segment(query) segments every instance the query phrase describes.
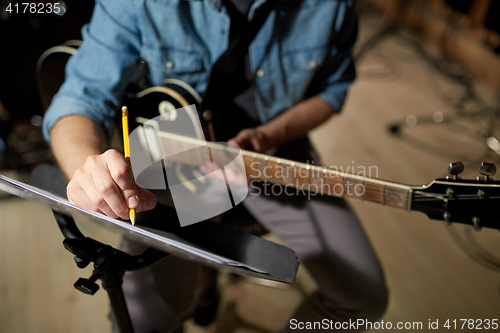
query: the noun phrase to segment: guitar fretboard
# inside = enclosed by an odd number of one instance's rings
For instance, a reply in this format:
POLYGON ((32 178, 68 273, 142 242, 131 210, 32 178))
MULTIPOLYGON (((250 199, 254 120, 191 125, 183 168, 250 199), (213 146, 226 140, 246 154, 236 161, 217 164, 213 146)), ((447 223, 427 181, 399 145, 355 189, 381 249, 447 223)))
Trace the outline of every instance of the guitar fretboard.
MULTIPOLYGON (((251 179, 266 181, 301 190, 319 194, 363 200, 397 208, 407 209, 411 186, 363 176, 331 169, 325 167, 298 162, 249 151, 241 150, 246 173, 251 179)), ((232 162, 240 152, 239 149, 223 145, 165 132, 158 132, 159 145, 164 155, 176 161, 194 166, 199 166, 213 161, 220 166, 225 166, 232 162)))

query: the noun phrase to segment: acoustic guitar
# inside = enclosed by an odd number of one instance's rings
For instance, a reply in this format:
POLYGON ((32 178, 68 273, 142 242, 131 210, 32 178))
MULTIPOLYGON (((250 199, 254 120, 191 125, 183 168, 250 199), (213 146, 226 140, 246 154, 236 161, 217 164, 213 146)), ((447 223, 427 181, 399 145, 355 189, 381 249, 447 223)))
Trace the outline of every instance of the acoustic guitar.
MULTIPOLYGON (((450 163, 448 170, 451 175, 443 179, 436 179, 425 185, 410 185, 357 175, 314 165, 283 159, 268 155, 242 150, 245 172, 250 178, 301 190, 311 191, 317 194, 334 196, 375 203, 409 211, 421 211, 431 219, 468 224, 478 230, 484 227, 500 229, 500 182, 492 179, 496 171, 495 165, 483 162, 480 169, 481 176, 474 180, 464 180, 459 177, 465 166, 460 162, 450 163)), ((127 92, 123 102, 130 109, 131 130, 138 126, 144 126, 149 120, 161 114, 163 121, 161 130, 154 130, 158 141, 165 143, 158 146, 171 151, 157 153, 171 155, 173 151, 183 151, 190 150, 192 154, 177 155, 185 157, 174 162, 179 178, 191 192, 197 190, 191 179, 196 178, 198 166, 208 159, 196 147, 206 145, 211 160, 216 159, 224 166, 238 153, 238 149, 211 142, 207 144, 199 125, 199 119, 209 120, 206 127, 210 128, 210 113, 205 112, 199 115, 193 106, 201 105, 201 98, 195 90, 184 82, 174 79, 166 79, 163 86, 147 88, 136 93, 127 92), (193 126, 178 126, 181 123, 193 126), (178 112, 178 108, 183 108, 184 112, 178 112)), ((63 48, 57 47, 47 51, 40 59, 37 70, 40 86, 47 87, 43 74, 44 68, 50 68, 45 64, 56 56, 64 56, 66 61, 75 51, 77 45, 70 45, 63 48)), ((45 93, 52 96, 54 90, 45 93)))
MULTIPOLYGON (((311 191, 318 195, 326 195, 370 202, 409 211, 422 211, 431 219, 470 224, 478 231, 483 227, 500 229, 500 182, 492 179, 496 171, 496 165, 483 162, 480 168, 481 176, 474 180, 463 180, 459 176, 464 170, 464 165, 460 162, 450 163, 448 171, 451 175, 443 179, 437 179, 425 185, 415 186, 362 176, 350 173, 245 150, 241 150, 244 163, 246 175, 250 178, 304 191, 311 191)), ((155 135, 158 141, 162 156, 178 156, 173 162, 191 166, 194 171, 208 159, 217 161, 221 165, 228 165, 240 151, 240 150, 220 143, 208 142, 202 138, 203 134, 197 129, 198 115, 195 107, 189 107, 191 101, 196 103, 198 98, 194 96, 186 96, 190 90, 171 81, 164 87, 149 88, 136 95, 140 113, 135 116, 132 108, 131 119, 136 121, 135 126, 143 126, 150 119, 162 114, 164 120, 161 130, 156 130, 155 135), (185 126, 177 125, 186 123, 188 117, 193 124, 187 131, 185 126), (184 112, 179 112, 176 107, 183 107, 184 112), (204 146, 208 149, 196 149, 204 146), (191 153, 179 154, 187 151, 191 153)), ((184 179, 192 179, 190 175, 184 179)))

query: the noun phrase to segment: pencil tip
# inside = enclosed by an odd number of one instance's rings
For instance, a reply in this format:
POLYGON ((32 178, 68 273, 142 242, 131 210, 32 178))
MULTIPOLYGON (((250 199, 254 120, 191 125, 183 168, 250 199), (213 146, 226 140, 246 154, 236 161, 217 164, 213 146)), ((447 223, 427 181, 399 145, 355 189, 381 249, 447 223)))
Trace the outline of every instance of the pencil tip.
POLYGON ((135 216, 130 216, 130 219, 133 226, 135 226, 135 216))

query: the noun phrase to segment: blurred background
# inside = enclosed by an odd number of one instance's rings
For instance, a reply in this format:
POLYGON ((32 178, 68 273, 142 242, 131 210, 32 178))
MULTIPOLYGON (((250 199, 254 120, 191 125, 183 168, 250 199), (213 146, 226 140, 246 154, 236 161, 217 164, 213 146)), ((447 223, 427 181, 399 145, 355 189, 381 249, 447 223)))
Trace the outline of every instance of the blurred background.
MULTIPOLYGON (((462 161, 465 165, 464 178, 476 179, 481 161, 500 163, 500 2, 496 0, 357 0, 360 30, 355 52, 358 74, 342 113, 314 131, 311 136, 327 166, 377 166, 378 177, 407 184, 421 185, 446 175, 449 162, 462 161)), ((390 304, 384 321, 414 321, 497 318, 500 311, 500 233, 491 229, 475 232, 470 226, 452 225, 430 220, 423 214, 402 212, 368 203, 352 202, 381 260, 390 290, 390 304)), ((107 319, 108 301, 103 290, 92 296, 80 294, 72 286, 78 277, 90 275, 89 267, 84 273, 76 268, 71 257, 60 245, 63 239, 48 208, 4 194, 0 194, 0 317, 0 332, 109 332, 110 325, 107 319)), ((43 163, 54 163, 50 150, 41 135, 41 122, 47 102, 39 92, 48 86, 37 80, 37 63, 44 52, 54 46, 81 39, 80 28, 90 20, 94 2, 78 0, 56 1, 62 9, 58 14, 15 14, 7 9, 17 1, 0 0, 0 173, 26 182, 33 167, 43 163)), ((270 332, 283 325, 304 296, 316 288, 306 271, 301 268, 295 286, 268 285, 222 275, 220 279, 223 300, 216 323, 206 329, 188 322, 188 332, 270 332)), ((121 237, 91 226, 87 227, 114 246, 118 245, 121 237)), ((55 68, 47 68, 56 76, 64 75, 55 68)), ((273 235, 265 236, 279 242, 273 235)))

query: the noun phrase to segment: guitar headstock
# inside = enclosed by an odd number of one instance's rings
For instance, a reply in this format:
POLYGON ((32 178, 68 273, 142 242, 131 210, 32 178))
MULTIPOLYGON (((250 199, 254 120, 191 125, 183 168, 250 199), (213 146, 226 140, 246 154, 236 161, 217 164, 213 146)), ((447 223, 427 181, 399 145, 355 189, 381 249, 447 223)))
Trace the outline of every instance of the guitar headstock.
POLYGON ((436 179, 429 184, 421 187, 414 187, 412 193, 412 200, 411 209, 423 212, 432 219, 469 224, 479 231, 483 227, 500 229, 500 181, 494 181, 491 177, 496 173, 496 168, 494 164, 483 162, 480 168, 480 173, 483 175, 474 180, 464 180, 457 177, 465 169, 461 162, 450 163, 448 170, 452 176, 441 179, 436 179))

